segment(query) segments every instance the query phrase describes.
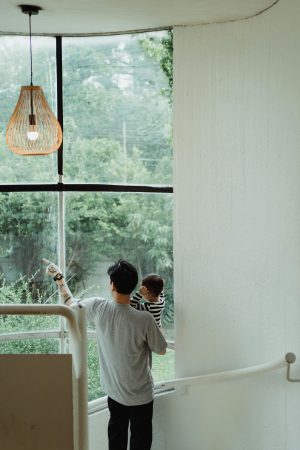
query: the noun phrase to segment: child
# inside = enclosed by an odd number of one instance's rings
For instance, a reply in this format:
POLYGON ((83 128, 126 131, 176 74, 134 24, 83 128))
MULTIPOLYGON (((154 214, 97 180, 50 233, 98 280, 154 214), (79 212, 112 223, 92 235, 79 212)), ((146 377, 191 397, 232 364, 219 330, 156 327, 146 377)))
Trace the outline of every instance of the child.
POLYGON ((134 294, 130 301, 131 306, 136 309, 150 312, 157 323, 158 327, 161 327, 161 320, 165 305, 165 300, 163 292, 164 284, 163 278, 156 274, 151 274, 146 276, 142 280, 141 285, 139 291, 134 294), (141 302, 144 298, 145 302, 141 302))

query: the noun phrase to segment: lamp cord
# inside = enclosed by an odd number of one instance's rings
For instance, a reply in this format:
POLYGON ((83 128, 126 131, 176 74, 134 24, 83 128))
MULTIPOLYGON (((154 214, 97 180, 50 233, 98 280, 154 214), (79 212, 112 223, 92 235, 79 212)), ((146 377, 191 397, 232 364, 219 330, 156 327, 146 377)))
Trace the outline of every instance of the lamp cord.
POLYGON ((30 77, 31 81, 30 85, 32 86, 33 84, 32 80, 33 76, 32 61, 32 42, 31 25, 31 11, 29 11, 29 24, 30 40, 30 72, 31 76, 30 77))
MULTIPOLYGON (((33 86, 33 71, 32 66, 33 68, 32 59, 32 42, 31 23, 31 11, 29 11, 29 29, 30 47, 30 86, 33 86)), ((30 123, 33 119, 33 113, 34 115, 33 108, 33 93, 31 88, 30 95, 30 110, 31 108, 30 123)))

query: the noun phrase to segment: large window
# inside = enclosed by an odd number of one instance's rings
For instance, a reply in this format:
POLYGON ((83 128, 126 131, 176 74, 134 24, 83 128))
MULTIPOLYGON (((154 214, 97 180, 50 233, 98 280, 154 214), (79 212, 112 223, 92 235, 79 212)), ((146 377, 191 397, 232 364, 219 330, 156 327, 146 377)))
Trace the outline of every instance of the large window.
MULTIPOLYGON (((164 318, 164 331, 168 339, 173 339, 172 203, 172 147, 171 136, 172 96, 172 33, 167 31, 129 35, 67 38, 33 37, 34 83, 42 86, 52 110, 56 112, 57 104, 64 129, 63 150, 48 156, 23 157, 14 155, 5 145, 5 129, 18 97, 20 86, 28 84, 29 72, 28 38, 17 36, 0 36, 0 86, 1 92, 0 119, 0 303, 58 303, 59 299, 55 284, 45 276, 41 260, 45 257, 57 262, 66 260, 66 276, 76 297, 87 297, 92 295, 109 296, 107 266, 118 258, 126 258, 138 268, 140 276, 152 272, 160 273, 166 280, 165 290, 167 305, 164 318)), ((0 317, 0 340, 1 352, 38 352, 45 353, 63 351, 66 340, 60 341, 61 331, 66 332, 64 321, 54 317, 0 317)), ((102 394, 98 379, 98 365, 94 339, 89 340, 89 398, 93 399, 102 394)), ((165 358, 153 359, 155 381, 173 377, 174 353, 170 350, 165 358)))

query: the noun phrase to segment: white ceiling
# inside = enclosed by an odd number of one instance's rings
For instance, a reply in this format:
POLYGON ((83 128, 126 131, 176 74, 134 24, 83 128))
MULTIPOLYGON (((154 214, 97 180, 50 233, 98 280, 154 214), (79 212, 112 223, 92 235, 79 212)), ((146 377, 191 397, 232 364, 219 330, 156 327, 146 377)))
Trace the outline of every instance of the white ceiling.
POLYGON ((28 33, 28 17, 21 13, 17 5, 23 3, 37 5, 43 8, 39 15, 32 17, 32 34, 84 34, 139 30, 189 24, 198 24, 240 19, 254 16, 275 4, 280 0, 33 0, 33 2, 18 2, 14 0, 1 0, 0 32, 28 33))

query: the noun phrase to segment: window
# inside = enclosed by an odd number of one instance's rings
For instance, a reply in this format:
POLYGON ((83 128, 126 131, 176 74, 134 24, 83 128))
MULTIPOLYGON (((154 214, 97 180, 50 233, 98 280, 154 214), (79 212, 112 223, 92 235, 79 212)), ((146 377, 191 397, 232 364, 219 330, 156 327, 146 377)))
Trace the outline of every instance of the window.
MULTIPOLYGON (((167 338, 173 339, 172 207, 171 76, 172 57, 171 52, 172 34, 168 31, 128 35, 66 38, 33 37, 34 83, 42 85, 51 108, 55 112, 58 104, 64 127, 63 151, 51 155, 26 158, 15 155, 7 149, 5 142, 5 129, 18 97, 20 86, 28 83, 29 65, 28 38, 17 36, 0 36, 1 59, 0 66, 2 102, 0 108, 1 146, 0 185, 0 302, 41 303, 55 303, 59 301, 55 284, 45 275, 41 263, 43 256, 58 263, 58 255, 65 252, 66 277, 76 297, 109 296, 106 270, 111 263, 122 256, 137 266, 141 276, 151 272, 158 272, 165 278, 167 303, 164 325, 167 338)), ((65 350, 59 338, 65 322, 55 317, 0 317, 1 352, 56 352, 65 350)), ((91 337, 89 341, 89 398, 93 399, 101 395, 98 378, 99 369, 94 341, 91 337)), ((173 377, 174 353, 170 350, 166 358, 154 359, 154 376, 157 381, 173 377)))

